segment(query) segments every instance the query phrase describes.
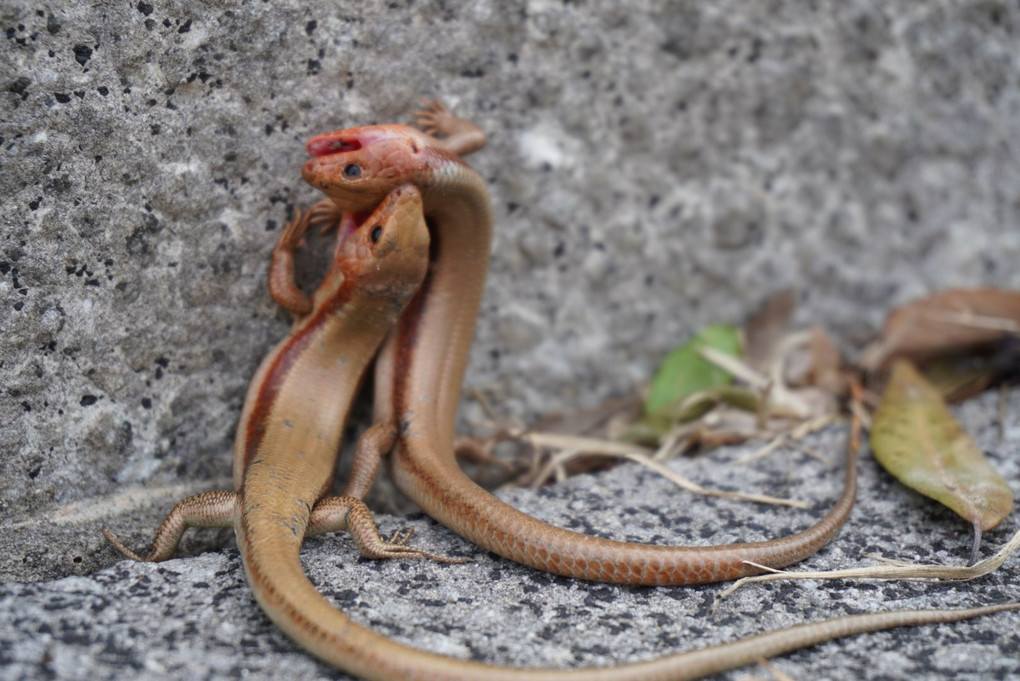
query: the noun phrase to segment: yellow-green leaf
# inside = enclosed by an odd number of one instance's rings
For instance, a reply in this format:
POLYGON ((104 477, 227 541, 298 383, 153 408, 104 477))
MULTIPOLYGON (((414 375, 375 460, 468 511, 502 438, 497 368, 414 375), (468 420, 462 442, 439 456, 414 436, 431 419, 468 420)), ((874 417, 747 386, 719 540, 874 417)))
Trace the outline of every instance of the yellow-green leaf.
POLYGON ((900 359, 895 364, 880 405, 874 415, 871 436, 871 446, 877 460, 905 485, 945 505, 983 531, 993 528, 1011 511, 1013 504, 1012 494, 1006 482, 989 463, 982 452, 949 412, 937 390, 928 383, 909 362, 900 359))
POLYGON ((667 356, 653 379, 645 405, 645 415, 652 417, 671 416, 685 399, 695 393, 730 384, 733 378, 728 372, 713 365, 699 353, 700 348, 710 347, 727 354, 739 357, 742 345, 740 329, 732 326, 712 325, 703 329, 667 356))

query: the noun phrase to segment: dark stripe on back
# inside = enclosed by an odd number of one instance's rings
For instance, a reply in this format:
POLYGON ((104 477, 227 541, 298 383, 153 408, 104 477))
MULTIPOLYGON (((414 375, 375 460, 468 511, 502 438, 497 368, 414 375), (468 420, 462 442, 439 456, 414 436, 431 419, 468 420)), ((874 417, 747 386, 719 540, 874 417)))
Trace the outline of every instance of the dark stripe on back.
POLYGON ((244 471, 247 469, 259 449, 267 430, 269 418, 281 389, 294 367, 324 324, 354 297, 354 280, 350 277, 346 277, 334 296, 319 307, 297 330, 293 332, 285 346, 279 350, 272 364, 266 373, 246 425, 246 448, 244 454, 244 471))

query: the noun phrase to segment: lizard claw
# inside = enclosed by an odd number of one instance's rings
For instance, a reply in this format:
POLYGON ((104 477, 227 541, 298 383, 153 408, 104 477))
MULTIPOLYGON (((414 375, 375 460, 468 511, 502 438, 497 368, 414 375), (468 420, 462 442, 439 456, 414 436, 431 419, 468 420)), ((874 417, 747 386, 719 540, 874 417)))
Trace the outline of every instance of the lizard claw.
POLYGON ((309 224, 320 226, 319 233, 326 234, 331 230, 337 228, 341 221, 342 217, 342 213, 332 200, 326 199, 315 204, 309 212, 309 224))
POLYGON ((276 249, 280 251, 293 252, 305 244, 305 240, 304 236, 310 223, 309 217, 312 213, 296 209, 293 219, 285 225, 277 242, 276 249))
POLYGON ((419 101, 422 108, 414 112, 416 126, 424 132, 433 136, 449 134, 455 126, 455 118, 439 99, 430 99, 422 97, 419 101))
POLYGON ((361 552, 365 557, 377 559, 388 558, 417 558, 452 564, 462 564, 474 561, 470 558, 460 558, 441 555, 416 547, 407 546, 402 543, 395 544, 389 542, 375 548, 369 553, 361 552))
POLYGON ((414 532, 414 528, 408 528, 401 530, 396 530, 387 543, 393 545, 406 546, 414 532))
POLYGON ((421 131, 433 138, 433 146, 460 156, 467 155, 483 147, 486 141, 486 137, 479 127, 470 121, 454 116, 440 100, 421 98, 419 101, 421 108, 414 112, 415 124, 421 131))

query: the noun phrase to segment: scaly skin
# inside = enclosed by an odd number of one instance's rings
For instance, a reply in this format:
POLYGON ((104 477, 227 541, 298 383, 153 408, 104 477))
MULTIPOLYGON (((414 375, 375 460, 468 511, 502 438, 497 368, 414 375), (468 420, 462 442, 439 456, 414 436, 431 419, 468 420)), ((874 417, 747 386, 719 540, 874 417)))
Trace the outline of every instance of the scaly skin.
POLYGON ((790 565, 814 553, 833 537, 851 513, 856 490, 855 454, 848 454, 844 492, 834 507, 818 522, 800 533, 770 541, 703 547, 656 546, 597 538, 550 525, 519 511, 479 487, 459 469, 454 453, 453 440, 459 394, 487 270, 492 228, 488 196, 483 181, 456 155, 479 149, 484 139, 476 127, 452 116, 438 104, 418 114, 426 129, 450 135, 442 140, 415 129, 399 125, 369 126, 320 135, 310 140, 307 147, 313 157, 302 167, 305 180, 325 193, 343 211, 364 211, 397 185, 410 182, 421 189, 433 243, 429 276, 387 343, 377 364, 375 407, 377 420, 399 425, 400 434, 390 462, 397 487, 436 520, 483 548, 534 568, 574 578, 637 585, 673 585, 723 581, 761 572, 747 561, 776 568, 790 565))

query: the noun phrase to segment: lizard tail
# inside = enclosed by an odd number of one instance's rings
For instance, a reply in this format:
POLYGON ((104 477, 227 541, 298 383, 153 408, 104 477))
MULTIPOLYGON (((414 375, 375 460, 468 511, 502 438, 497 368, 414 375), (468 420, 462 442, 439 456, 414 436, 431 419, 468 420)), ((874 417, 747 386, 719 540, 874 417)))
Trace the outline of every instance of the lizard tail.
POLYGON ((904 626, 951 622, 1005 611, 1020 610, 1020 602, 957 610, 899 611, 849 616, 782 629, 739 641, 612 668, 575 670, 515 669, 487 665, 429 653, 400 644, 353 621, 326 600, 306 577, 298 559, 302 532, 296 534, 282 523, 265 524, 256 537, 246 533, 247 523, 240 522, 237 531, 247 576, 260 607, 288 636, 312 654, 354 676, 372 681, 410 680, 415 681, 649 681, 685 681, 751 664, 761 658, 770 657, 844 636, 904 626))

